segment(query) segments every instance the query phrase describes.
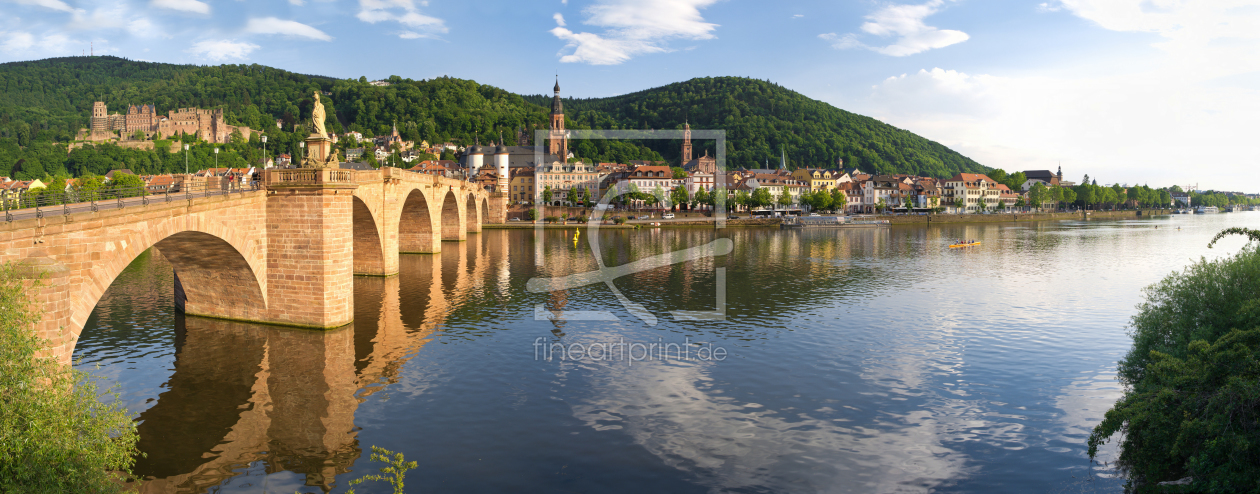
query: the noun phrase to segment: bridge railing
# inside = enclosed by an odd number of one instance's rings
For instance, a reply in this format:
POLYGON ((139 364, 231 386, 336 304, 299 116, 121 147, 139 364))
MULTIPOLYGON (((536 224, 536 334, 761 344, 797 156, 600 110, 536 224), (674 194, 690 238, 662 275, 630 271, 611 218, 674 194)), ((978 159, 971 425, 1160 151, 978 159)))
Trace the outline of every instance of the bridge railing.
POLYGON ((182 200, 258 190, 261 185, 256 181, 242 183, 238 180, 221 177, 194 177, 180 181, 176 181, 164 189, 157 189, 147 186, 84 188, 72 188, 62 191, 55 191, 44 188, 27 191, 19 194, 0 190, 0 207, 5 222, 44 217, 51 215, 68 215, 81 212, 92 212, 182 200))

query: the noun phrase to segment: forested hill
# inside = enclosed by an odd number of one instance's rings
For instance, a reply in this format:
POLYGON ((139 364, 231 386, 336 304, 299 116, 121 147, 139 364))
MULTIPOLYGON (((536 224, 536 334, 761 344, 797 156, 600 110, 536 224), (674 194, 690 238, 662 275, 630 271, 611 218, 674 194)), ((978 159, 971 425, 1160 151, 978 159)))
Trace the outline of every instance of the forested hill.
MULTIPOLYGON (((594 99, 563 99, 566 122, 573 121, 580 128, 681 129, 686 121, 695 129, 724 129, 727 133, 728 166, 761 168, 767 160, 776 167, 782 151, 786 153, 789 167, 834 165, 842 157, 845 165, 885 173, 907 173, 948 178, 957 172, 985 173, 987 168, 941 144, 871 118, 843 110, 767 81, 735 77, 714 77, 696 79, 620 96, 594 99)), ((525 96, 525 100, 549 106, 550 95, 525 96)), ((675 146, 659 150, 668 158, 677 159, 679 148, 675 146)))
MULTIPOLYGON (((52 147, 70 142, 79 128, 87 127, 93 101, 105 101, 111 113, 125 113, 128 105, 154 103, 162 114, 181 107, 224 108, 227 123, 267 130, 273 151, 295 153, 316 91, 322 91, 331 131, 357 130, 370 135, 386 134, 395 122, 404 139, 467 144, 497 140, 500 132, 509 144, 516 144, 516 130, 546 129, 551 96, 522 96, 472 81, 445 77, 419 81, 390 76, 388 86, 373 86, 364 77, 357 80, 299 74, 258 65, 197 66, 139 62, 111 56, 62 58, 0 64, 0 175, 17 171, 16 163, 38 149, 47 174, 63 171, 52 147), (275 119, 283 120, 283 129, 275 129, 275 119)), ((739 78, 703 78, 607 99, 565 100, 568 128, 674 129, 689 119, 693 128, 727 130, 728 166, 753 168, 778 159, 780 147, 787 153, 790 166, 832 166, 843 156, 846 165, 877 171, 947 176, 959 171, 985 171, 981 165, 941 145, 870 118, 846 112, 768 82, 739 78)), ((678 141, 647 141, 640 143, 583 141, 574 143, 575 154, 582 158, 624 162, 634 159, 678 159, 678 141)), ((73 160, 63 170, 72 174, 113 166, 112 158, 85 169, 76 169, 73 160)), ((237 155, 252 160, 253 152, 243 146, 237 155)), ((697 154, 712 143, 697 142, 697 154)))

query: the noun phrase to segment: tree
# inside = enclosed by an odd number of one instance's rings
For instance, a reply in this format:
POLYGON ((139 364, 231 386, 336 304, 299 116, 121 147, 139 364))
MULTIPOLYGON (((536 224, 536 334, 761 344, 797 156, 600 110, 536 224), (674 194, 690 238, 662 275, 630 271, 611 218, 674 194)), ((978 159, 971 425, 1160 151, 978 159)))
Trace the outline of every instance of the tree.
POLYGON ((788 186, 783 186, 781 191, 777 198, 778 204, 784 206, 790 206, 793 202, 793 198, 789 190, 788 186))
MULTIPOLYGON (((1191 484, 1183 492, 1249 492, 1260 483, 1260 428, 1256 416, 1260 353, 1260 296, 1260 248, 1252 242, 1236 255, 1212 261, 1204 259, 1145 289, 1145 299, 1130 322, 1133 347, 1118 365, 1118 376, 1126 392, 1093 431, 1088 441, 1090 457, 1096 456, 1097 448, 1118 432, 1122 433, 1118 466, 1138 488, 1191 477, 1191 484)), ((1260 241, 1260 231, 1230 228, 1217 235, 1242 234, 1260 241)))
POLYGON ((703 205, 711 205, 712 197, 710 193, 704 187, 700 187, 694 195, 694 199, 698 204, 703 205))
POLYGON ((749 204, 750 206, 758 208, 768 206, 773 203, 773 199, 767 187, 758 187, 752 192, 749 204))
POLYGON ((672 178, 679 180, 686 179, 688 175, 684 169, 680 167, 671 167, 672 174, 672 178))
POLYGON ((740 190, 735 193, 734 200, 736 207, 749 207, 753 205, 753 200, 750 194, 745 190, 740 190))
POLYGON ((145 140, 145 134, 143 130, 139 129, 136 130, 136 131, 132 133, 131 138, 134 140, 145 140))
POLYGON ((961 198, 956 198, 953 203, 953 207, 954 207, 956 211, 963 210, 964 210, 965 206, 965 201, 961 198))
POLYGON ((1034 207, 1040 209, 1042 205, 1047 199, 1047 187, 1041 182, 1035 182, 1028 192, 1029 203, 1034 207))
POLYGON ((581 200, 586 207, 592 207, 591 201, 592 197, 591 189, 587 188, 583 188, 581 200))
POLYGON ((111 189, 122 189, 118 191, 124 195, 124 197, 135 197, 147 194, 144 181, 139 176, 132 174, 116 172, 110 186, 111 189))
POLYGON ((577 188, 571 186, 567 191, 566 195, 566 199, 569 203, 569 205, 576 205, 579 201, 581 196, 577 188))
POLYGON ((10 264, 0 262, 0 335, 0 446, 0 492, 74 492, 115 493, 127 492, 119 478, 129 474, 138 453, 136 426, 113 388, 103 393, 110 404, 103 403, 95 380, 85 373, 42 354, 50 343, 39 338, 31 328, 40 319, 30 295, 40 291, 10 264))
POLYGON ((1059 188, 1062 192, 1062 201, 1067 204, 1071 204, 1076 202, 1077 198, 1075 190, 1068 188, 1059 188))
POLYGON ((914 204, 913 200, 911 195, 907 194, 904 199, 903 205, 907 213, 911 212, 913 210, 914 204))
POLYGON ((679 186, 674 188, 670 193, 671 209, 676 209, 689 202, 689 195, 684 187, 679 186))
POLYGON ((648 199, 649 203, 653 205, 656 205, 664 203, 666 199, 666 194, 660 186, 656 186, 651 194, 648 199))
POLYGON ((536 221, 539 216, 538 209, 532 208, 526 211, 526 219, 530 221, 536 221))
POLYGON ((839 211, 844 210, 847 206, 847 196, 843 190, 837 188, 831 191, 831 198, 832 208, 839 211))
POLYGON ((888 206, 885 200, 885 198, 880 198, 880 199, 876 205, 877 210, 881 213, 885 212, 888 206))
POLYGON ((554 197, 554 193, 550 185, 546 185, 543 190, 542 195, 543 200, 545 204, 550 205, 554 197))

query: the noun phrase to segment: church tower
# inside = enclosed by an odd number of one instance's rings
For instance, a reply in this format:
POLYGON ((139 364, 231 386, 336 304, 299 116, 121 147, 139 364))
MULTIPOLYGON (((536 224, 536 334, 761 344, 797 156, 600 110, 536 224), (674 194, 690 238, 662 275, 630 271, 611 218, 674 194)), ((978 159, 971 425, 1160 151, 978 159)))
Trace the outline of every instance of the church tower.
POLYGON ((681 166, 684 166, 692 160, 693 150, 691 140, 691 131, 688 123, 685 123, 684 134, 684 141, 682 145, 682 151, 681 166))
POLYGON ((560 88, 557 79, 554 89, 554 94, 552 106, 551 121, 551 127, 549 137, 549 153, 558 156, 559 160, 564 163, 568 156, 568 135, 564 127, 564 118, 561 99, 560 98, 560 88))

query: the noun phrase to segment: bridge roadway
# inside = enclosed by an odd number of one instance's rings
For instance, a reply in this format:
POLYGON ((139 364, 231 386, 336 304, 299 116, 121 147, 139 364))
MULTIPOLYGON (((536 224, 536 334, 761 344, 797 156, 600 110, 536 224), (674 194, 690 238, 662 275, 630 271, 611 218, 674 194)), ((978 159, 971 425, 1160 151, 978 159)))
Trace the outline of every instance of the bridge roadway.
POLYGON ((17 262, 21 272, 31 279, 44 278, 35 296, 43 317, 33 330, 51 344, 50 354, 68 363, 82 327, 103 293, 130 262, 150 247, 158 247, 175 269, 177 302, 186 313, 223 319, 323 329, 341 327, 353 321, 353 275, 390 276, 398 273, 399 253, 438 253, 446 242, 459 242, 480 231, 482 224, 505 221, 507 194, 485 191, 468 182, 389 168, 368 171, 300 169, 267 171, 261 190, 138 205, 121 208, 0 222, 0 262, 17 262))

